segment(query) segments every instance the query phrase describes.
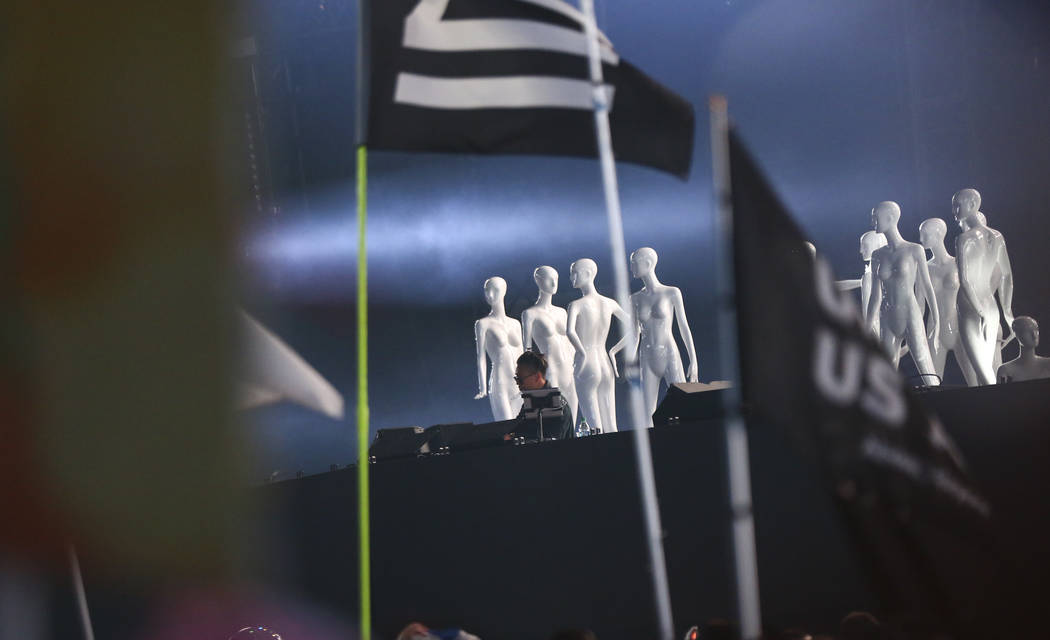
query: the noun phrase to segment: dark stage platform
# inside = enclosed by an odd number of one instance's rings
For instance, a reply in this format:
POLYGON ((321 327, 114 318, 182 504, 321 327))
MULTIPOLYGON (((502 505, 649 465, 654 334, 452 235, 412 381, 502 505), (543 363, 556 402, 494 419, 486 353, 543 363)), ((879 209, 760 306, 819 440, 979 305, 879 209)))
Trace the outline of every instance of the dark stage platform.
MULTIPOLYGON (((376 631, 389 639, 408 621, 421 620, 436 626, 462 626, 488 640, 542 639, 561 626, 591 627, 602 640, 651 637, 655 626, 631 434, 624 432, 575 440, 503 447, 372 464, 373 605, 376 631)), ((830 500, 811 466, 795 455, 786 437, 765 425, 751 425, 751 449, 760 582, 764 618, 772 625, 834 631, 840 618, 851 610, 881 610, 830 500)), ((922 394, 967 456, 974 476, 992 502, 1005 556, 1018 565, 1033 590, 1050 571, 1050 503, 1043 494, 1050 483, 1046 454, 1050 451, 1050 380, 972 389, 938 389, 922 394)), ((651 434, 676 632, 713 617, 733 617, 731 554, 725 484, 724 439, 720 421, 706 421, 655 428, 651 434)), ((258 488, 265 507, 267 539, 254 546, 270 571, 263 578, 285 589, 297 589, 356 620, 356 471, 349 469, 258 488)))

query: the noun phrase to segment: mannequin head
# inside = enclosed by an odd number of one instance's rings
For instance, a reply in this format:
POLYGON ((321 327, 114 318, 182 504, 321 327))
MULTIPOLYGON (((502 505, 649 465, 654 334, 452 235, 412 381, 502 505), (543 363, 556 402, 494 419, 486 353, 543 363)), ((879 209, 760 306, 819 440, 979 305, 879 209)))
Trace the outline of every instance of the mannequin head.
POLYGON ((987 226, 987 220, 985 214, 982 212, 978 211, 976 215, 971 218, 965 220, 959 221, 959 225, 964 231, 979 225, 982 226, 987 226))
POLYGON ((658 259, 657 253, 652 248, 646 247, 642 247, 632 253, 630 262, 631 266, 632 274, 635 278, 641 278, 650 275, 653 271, 657 263, 658 259))
MULTIPOLYGON (((978 214, 981 203, 981 197, 978 191, 971 188, 959 190, 952 198, 952 208, 954 216, 962 227, 964 221, 971 221, 973 217, 978 214)), ((973 226, 972 221, 970 226, 973 226)))
POLYGON ((553 267, 547 266, 540 266, 534 270, 534 280, 540 292, 551 295, 556 294, 558 287, 558 273, 553 267))
POLYGON ((484 296, 486 301, 490 306, 503 301, 507 288, 506 282, 502 277, 495 276, 486 280, 483 286, 484 296))
POLYGON ((582 258, 572 263, 570 267, 570 278, 573 287, 578 289, 593 283, 595 277, 597 272, 597 265, 592 259, 586 258, 582 258))
POLYGON ((1017 337, 1019 343, 1022 348, 1034 348, 1038 346, 1039 342, 1039 328, 1036 320, 1028 316, 1020 316, 1015 318, 1012 324, 1012 328, 1017 337))
POLYGON ((930 218, 922 222, 919 227, 920 242, 924 248, 932 250, 938 246, 943 246, 947 231, 947 226, 945 222, 939 218, 930 218))
POLYGON ((870 261, 873 252, 877 249, 887 245, 887 241, 885 235, 872 230, 863 233, 860 239, 860 253, 863 261, 870 261))
POLYGON ((896 227, 901 215, 901 210, 897 203, 890 201, 885 201, 876 205, 872 210, 872 221, 874 230, 879 233, 884 233, 891 229, 896 227))

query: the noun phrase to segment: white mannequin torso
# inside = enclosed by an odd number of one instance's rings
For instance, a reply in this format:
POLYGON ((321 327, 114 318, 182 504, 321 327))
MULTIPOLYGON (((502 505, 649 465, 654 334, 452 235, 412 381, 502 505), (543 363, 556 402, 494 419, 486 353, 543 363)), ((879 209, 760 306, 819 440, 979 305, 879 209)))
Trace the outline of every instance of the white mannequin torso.
POLYGON ((885 351, 896 367, 899 363, 901 346, 906 341, 920 374, 924 374, 924 383, 930 385, 939 384, 931 355, 919 301, 916 296, 916 285, 920 286, 931 311, 931 338, 936 341, 940 322, 936 298, 933 292, 924 249, 921 245, 904 240, 897 228, 900 212, 897 204, 887 201, 876 206, 872 213, 876 231, 885 234, 888 244, 872 252, 872 265, 873 287, 867 317, 871 327, 871 317, 877 314, 880 320, 880 339, 885 351))
POLYGON ((978 224, 963 232, 957 237, 957 251, 960 280, 960 294, 958 298, 959 321, 962 341, 973 364, 980 384, 995 384, 995 353, 1000 335, 999 306, 995 299, 995 284, 1002 275, 997 273, 997 266, 1001 240, 986 227, 978 224))
POLYGON ((514 376, 516 360, 522 353, 521 324, 505 314, 503 300, 507 285, 502 278, 494 277, 486 281, 484 287, 486 300, 490 306, 490 314, 476 321, 475 332, 479 391, 475 400, 488 396, 494 420, 506 420, 515 417, 521 409, 522 401, 514 376), (491 372, 486 381, 486 360, 490 360, 492 365, 491 372))
POLYGON ((548 363, 547 379, 551 386, 559 389, 569 406, 573 416, 577 415, 578 403, 572 369, 575 351, 566 334, 567 316, 566 310, 553 305, 549 300, 544 304, 539 302, 522 313, 522 323, 526 346, 535 343, 540 352, 546 355, 548 363))
POLYGON ((650 419, 657 406, 660 382, 664 381, 668 385, 681 382, 696 382, 698 377, 698 364, 691 332, 685 315, 682 295, 679 288, 662 284, 656 277, 655 270, 658 255, 650 248, 644 247, 634 252, 631 257, 631 267, 633 276, 642 280, 643 288, 630 296, 639 331, 638 357, 640 369, 642 390, 647 412, 650 419), (676 321, 690 359, 688 375, 684 369, 679 349, 673 334, 673 325, 676 321))
POLYGON ((576 349, 574 365, 574 376, 582 415, 588 420, 590 426, 604 432, 617 431, 614 384, 616 373, 614 354, 624 346, 626 335, 611 350, 605 351, 612 319, 615 315, 626 326, 627 315, 615 300, 598 294, 592 283, 597 270, 592 260, 582 259, 573 264, 570 272, 573 279, 573 286, 580 289, 583 295, 569 304, 567 311, 567 336, 576 349))
POLYGON ((1050 358, 1039 356, 1033 353, 1028 357, 1020 356, 1000 366, 997 373, 998 381, 1003 382, 1016 382, 1040 379, 1050 378, 1050 358))

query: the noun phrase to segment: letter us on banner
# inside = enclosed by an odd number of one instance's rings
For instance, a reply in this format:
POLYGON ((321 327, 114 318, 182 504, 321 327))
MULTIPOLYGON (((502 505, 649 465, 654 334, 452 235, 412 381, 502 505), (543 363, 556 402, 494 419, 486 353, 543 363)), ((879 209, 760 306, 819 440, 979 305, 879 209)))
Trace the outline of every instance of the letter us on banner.
POLYGON ((980 597, 972 580, 948 580, 949 572, 935 571, 944 549, 960 547, 976 554, 987 540, 986 528, 991 508, 967 476, 963 459, 936 418, 927 413, 871 336, 863 328, 857 304, 834 286, 832 270, 820 256, 814 259, 804 246, 804 238, 733 132, 730 137, 730 164, 733 216, 733 236, 743 394, 751 428, 784 428, 809 460, 815 461, 848 522, 857 549, 868 561, 861 564, 881 573, 872 582, 883 587, 882 600, 894 608, 916 612, 954 628, 961 621, 971 622, 980 597))
MULTIPOLYGON (((439 152, 597 156, 593 123, 593 105, 582 13, 564 0, 383 0, 369 3, 370 75, 368 146, 377 149, 439 152)), ((686 178, 691 164, 694 123, 692 105, 621 59, 606 36, 600 34, 605 88, 611 99, 610 121, 616 159, 650 166, 686 178)))

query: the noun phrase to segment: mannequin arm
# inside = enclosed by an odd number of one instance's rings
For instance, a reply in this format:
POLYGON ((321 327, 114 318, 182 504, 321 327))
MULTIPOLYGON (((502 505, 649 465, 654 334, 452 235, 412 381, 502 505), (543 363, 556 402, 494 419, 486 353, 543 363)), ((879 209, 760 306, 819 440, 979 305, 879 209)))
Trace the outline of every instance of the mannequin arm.
POLYGON ((488 395, 486 376, 487 360, 484 347, 485 341, 485 331, 479 319, 475 324, 475 332, 477 363, 478 377, 478 392, 474 399, 480 399, 488 395))
POLYGON ((925 251, 919 247, 915 255, 919 265, 919 276, 921 287, 926 298, 926 302, 929 306, 930 310, 932 325, 932 331, 927 334, 929 340, 934 343, 939 342, 940 316, 937 300, 933 287, 927 263, 925 257, 925 251))
POLYGON ((930 332, 932 316, 926 315, 927 301, 927 297, 923 288, 921 285, 921 277, 917 277, 913 288, 914 296, 917 300, 920 313, 924 318, 924 323, 927 328, 926 332, 928 340, 930 337, 930 332))
POLYGON ((684 303, 680 289, 675 289, 673 293, 673 299, 675 315, 680 333, 685 344, 689 360, 689 365, 687 371, 687 382, 698 382, 698 360, 696 354, 694 341, 689 327, 684 308, 684 303))
POLYGON ((587 354, 584 346, 576 331, 576 325, 578 314, 575 304, 570 304, 567 311, 566 334, 568 339, 580 357, 580 368, 582 369, 586 363, 587 354))
POLYGON ((839 291, 848 291, 860 288, 862 285, 861 279, 850 279, 846 280, 839 280, 834 282, 839 291))
POLYGON ((532 333, 534 318, 534 316, 528 309, 522 313, 522 319, 521 323, 523 331, 523 350, 529 350, 532 343, 532 333))
POLYGON ((1010 332, 1010 336, 1004 342, 1008 342, 1014 338, 1014 333, 1012 325, 1014 318, 1012 307, 1012 302, 1014 285, 1013 280, 1012 269, 1006 247, 1005 242, 1003 241, 998 259, 1001 275, 998 290, 1004 316, 1010 332))
POLYGON ((637 331, 633 332, 630 319, 619 304, 611 300, 612 310, 612 315, 620 321, 622 329, 622 337, 609 351, 609 355, 611 362, 614 376, 619 377, 615 355, 626 346, 630 346, 635 353, 637 349, 637 335, 632 336, 632 333, 637 334, 637 331), (631 344, 632 337, 636 340, 631 344))
POLYGON ((872 286, 865 317, 868 329, 871 333, 875 333, 875 325, 882 299, 882 291, 881 280, 878 276, 882 261, 873 255, 872 264, 872 286))
POLYGON ((961 235, 957 241, 957 264, 959 272, 960 284, 960 294, 969 305, 975 310, 980 310, 971 272, 970 262, 975 259, 974 253, 976 249, 973 239, 965 238, 961 235))

